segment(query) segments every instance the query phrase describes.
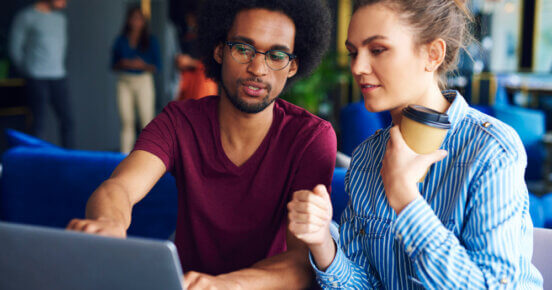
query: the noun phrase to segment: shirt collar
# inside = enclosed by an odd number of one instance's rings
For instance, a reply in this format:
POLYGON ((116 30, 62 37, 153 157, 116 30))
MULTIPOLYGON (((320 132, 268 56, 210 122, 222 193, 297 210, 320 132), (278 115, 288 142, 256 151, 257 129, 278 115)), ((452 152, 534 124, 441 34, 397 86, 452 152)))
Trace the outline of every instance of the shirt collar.
POLYGON ((454 90, 446 90, 442 92, 443 96, 451 103, 446 113, 448 114, 451 125, 451 129, 449 130, 449 134, 455 130, 459 124, 464 118, 468 111, 469 107, 467 103, 464 99, 460 94, 460 93, 454 90))

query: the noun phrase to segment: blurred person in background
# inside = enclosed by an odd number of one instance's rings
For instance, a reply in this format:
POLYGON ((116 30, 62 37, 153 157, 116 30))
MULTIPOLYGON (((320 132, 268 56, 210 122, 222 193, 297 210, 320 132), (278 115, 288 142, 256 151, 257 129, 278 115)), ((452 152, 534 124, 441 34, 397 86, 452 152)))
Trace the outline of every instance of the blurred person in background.
POLYGON ((180 70, 177 63, 178 56, 181 54, 181 50, 179 42, 178 30, 174 23, 168 20, 164 32, 165 36, 164 43, 164 48, 162 56, 163 61, 162 65, 166 76, 164 82, 165 95, 162 101, 164 106, 169 101, 175 100, 180 88, 180 70))
POLYGON ((135 107, 137 107, 139 115, 141 128, 145 127, 154 117, 155 105, 155 94, 153 74, 160 69, 161 64, 159 43, 149 32, 148 23, 139 6, 133 6, 128 9, 121 35, 117 37, 112 50, 112 69, 118 73, 117 90, 117 98, 121 123, 121 152, 128 153, 132 148, 136 138, 135 117, 135 107))
POLYGON ((177 100, 199 99, 206 96, 218 94, 218 88, 217 83, 205 76, 205 68, 203 64, 199 59, 198 54, 199 56, 197 41, 197 7, 190 7, 185 14, 185 18, 183 30, 183 34, 181 38, 182 52, 176 59, 177 67, 181 70, 180 84, 180 88, 177 96, 177 100))
POLYGON ((67 21, 65 15, 59 11, 67 6, 67 0, 43 0, 38 1, 19 12, 15 17, 11 29, 9 43, 9 54, 14 65, 18 71, 26 80, 26 89, 31 111, 33 115, 32 132, 35 136, 44 139, 45 132, 46 108, 49 101, 52 105, 60 123, 62 146, 73 149, 75 140, 74 135, 74 125, 66 76, 65 61, 67 46, 67 21))

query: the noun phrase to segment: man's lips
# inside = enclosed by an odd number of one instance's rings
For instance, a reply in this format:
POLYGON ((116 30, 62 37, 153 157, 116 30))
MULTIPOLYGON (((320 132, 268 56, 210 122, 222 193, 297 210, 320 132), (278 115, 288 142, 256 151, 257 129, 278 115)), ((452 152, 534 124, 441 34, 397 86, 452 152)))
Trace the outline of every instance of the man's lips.
POLYGON ((258 97, 264 95, 268 90, 268 86, 259 82, 247 81, 245 82, 241 82, 241 84, 245 93, 250 96, 254 97, 258 97))
POLYGON ((253 89, 266 89, 267 86, 264 84, 260 82, 246 81, 241 83, 243 86, 250 87, 253 89))
POLYGON ((250 96, 255 97, 259 97, 265 94, 266 90, 266 89, 253 86, 245 86, 244 84, 243 88, 245 93, 250 96))

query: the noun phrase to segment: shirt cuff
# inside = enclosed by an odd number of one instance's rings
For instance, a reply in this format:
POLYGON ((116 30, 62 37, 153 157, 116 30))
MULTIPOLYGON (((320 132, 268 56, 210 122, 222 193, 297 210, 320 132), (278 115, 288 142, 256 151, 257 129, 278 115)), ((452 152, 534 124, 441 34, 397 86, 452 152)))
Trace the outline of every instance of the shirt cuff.
POLYGON ((419 253, 427 247, 430 242, 439 243, 440 237, 446 237, 446 233, 443 233, 445 230, 441 222, 437 217, 434 212, 424 199, 420 196, 405 207, 398 216, 392 228, 392 230, 395 236, 403 245, 406 253, 411 259, 415 259, 419 253))
POLYGON ((311 265, 315 272, 317 281, 320 286, 325 289, 335 289, 344 288, 351 275, 351 270, 347 260, 343 252, 338 245, 334 240, 335 245, 336 243, 336 254, 333 261, 330 265, 325 271, 321 271, 316 265, 313 258, 311 253, 309 251, 309 257, 311 265))

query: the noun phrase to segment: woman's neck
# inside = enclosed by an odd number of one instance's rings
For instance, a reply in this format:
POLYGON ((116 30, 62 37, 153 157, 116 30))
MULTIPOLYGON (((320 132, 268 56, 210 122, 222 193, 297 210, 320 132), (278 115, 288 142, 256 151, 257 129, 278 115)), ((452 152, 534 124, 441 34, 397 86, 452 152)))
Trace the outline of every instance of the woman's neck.
POLYGON ((422 93, 416 98, 412 100, 410 104, 405 104, 395 109, 390 112, 392 117, 393 124, 400 124, 402 116, 402 110, 408 105, 420 105, 434 110, 443 113, 447 111, 450 106, 450 104, 443 95, 437 83, 435 82, 422 93))

